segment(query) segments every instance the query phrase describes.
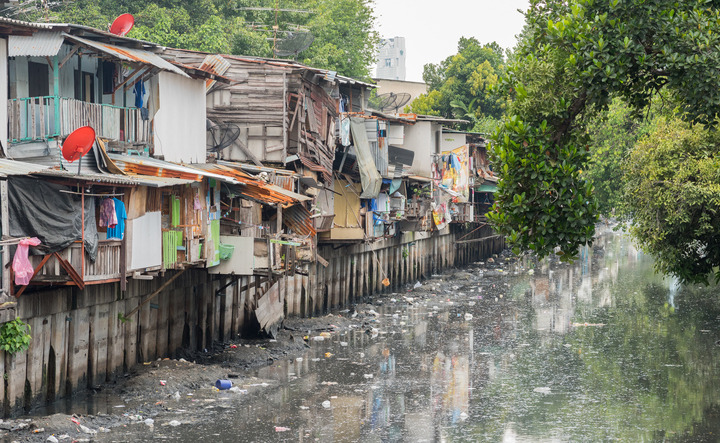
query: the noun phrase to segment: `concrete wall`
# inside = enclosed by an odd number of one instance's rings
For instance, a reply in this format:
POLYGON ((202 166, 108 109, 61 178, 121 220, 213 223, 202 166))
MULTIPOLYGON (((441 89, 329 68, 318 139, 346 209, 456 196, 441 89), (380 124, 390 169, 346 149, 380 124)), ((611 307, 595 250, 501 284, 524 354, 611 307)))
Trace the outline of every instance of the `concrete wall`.
POLYGON ((176 74, 162 71, 159 75, 159 106, 154 118, 154 151, 156 156, 163 156, 166 161, 190 163, 204 163, 206 158, 206 108, 205 85, 204 81, 186 78, 176 74))
MULTIPOLYGON (((8 119, 8 111, 7 107, 8 99, 8 88, 4 87, 0 89, 0 103, 5 104, 0 107, 0 134, 0 140, 2 144, 2 149, 7 149, 8 131, 8 127, 7 123, 8 119)), ((7 39, 0 39, 0 85, 8 85, 8 60, 7 39)))
MULTIPOLYGON (((228 282, 228 277, 211 276, 203 269, 190 269, 176 279, 155 298, 124 322, 120 318, 130 312, 175 273, 171 272, 151 281, 130 279, 127 292, 121 292, 118 284, 87 286, 84 291, 69 287, 23 294, 18 301, 18 315, 31 325, 32 342, 28 351, 13 356, 0 352, 0 372, 5 373, 5 383, 0 385, 5 415, 17 414, 25 408, 41 405, 112 380, 136 364, 168 356, 177 356, 180 350, 203 350, 216 341, 222 342, 238 336, 251 337, 257 335, 257 322, 250 306, 270 285, 259 277, 243 277, 216 295, 216 291, 228 282)), ((412 233, 369 245, 360 244, 336 249, 331 245, 320 247, 319 252, 330 264, 326 267, 316 263, 310 265, 309 276, 295 275, 280 280, 280 293, 284 303, 286 316, 312 316, 353 303, 368 295, 396 291, 404 284, 428 277, 445 268, 464 265, 500 251, 505 246, 502 238, 493 236, 488 226, 473 233, 455 225, 455 232, 443 235, 436 233, 412 233), (388 288, 380 283, 385 276, 392 282, 388 288), (460 244, 454 240, 470 233, 460 244)))

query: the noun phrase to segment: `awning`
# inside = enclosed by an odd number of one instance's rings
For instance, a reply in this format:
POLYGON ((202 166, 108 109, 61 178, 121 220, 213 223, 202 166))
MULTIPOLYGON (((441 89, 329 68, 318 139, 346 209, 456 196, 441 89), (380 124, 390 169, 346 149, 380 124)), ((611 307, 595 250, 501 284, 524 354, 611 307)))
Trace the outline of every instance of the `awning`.
POLYGON ((497 186, 493 184, 482 184, 475 188, 476 192, 489 192, 493 193, 497 192, 497 186))
POLYGON ((111 44, 99 42, 63 33, 64 37, 81 45, 93 49, 112 56, 118 59, 130 62, 151 65, 159 69, 175 73, 189 79, 189 75, 185 73, 182 69, 169 62, 158 55, 148 51, 143 50, 117 46, 111 44))

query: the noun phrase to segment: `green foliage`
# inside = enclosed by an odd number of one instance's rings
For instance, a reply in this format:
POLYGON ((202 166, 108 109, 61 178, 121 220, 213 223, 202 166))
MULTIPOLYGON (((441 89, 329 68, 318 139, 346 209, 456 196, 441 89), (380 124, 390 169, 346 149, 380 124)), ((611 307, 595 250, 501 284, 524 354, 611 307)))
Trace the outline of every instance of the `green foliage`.
POLYGON ((309 31, 316 37, 310 48, 300 54, 300 61, 314 67, 338 71, 342 75, 368 79, 379 39, 374 28, 374 6, 372 0, 286 0, 281 3, 255 0, 234 0, 230 1, 210 0, 125 0, 120 2, 109 0, 64 0, 53 5, 51 10, 43 9, 39 0, 25 0, 24 5, 38 3, 37 7, 19 18, 36 21, 50 20, 88 25, 100 29, 107 29, 114 18, 123 13, 132 13, 137 21, 129 36, 158 43, 167 46, 201 51, 265 57, 271 57, 276 19, 278 28, 277 38, 281 38, 291 31, 309 31), (289 11, 273 11, 276 6, 289 11))
POLYGON ((410 105, 413 113, 471 120, 472 125, 487 117, 497 119, 502 115, 505 103, 493 90, 504 67, 504 50, 495 42, 483 45, 474 38, 462 37, 458 44, 458 53, 447 58, 439 64, 425 64, 423 77, 429 88, 428 94, 423 94, 410 105))
POLYGON ((321 67, 337 71, 343 75, 356 78, 370 79, 370 67, 374 62, 379 40, 377 33, 374 29, 375 22, 374 9, 374 4, 372 0, 318 0, 310 2, 310 7, 315 11, 306 26, 315 37, 315 41, 308 50, 301 54, 302 62, 311 66, 321 67))
MULTIPOLYGON (((507 74, 499 83, 499 88, 514 100, 508 111, 508 124, 500 128, 495 139, 496 165, 503 182, 521 180, 517 183, 504 183, 499 188, 493 221, 498 229, 509 236, 517 248, 539 250, 542 256, 550 252, 554 246, 560 246, 563 253, 569 253, 591 238, 599 207, 593 195, 587 196, 585 209, 578 207, 577 195, 592 193, 592 186, 578 181, 573 173, 585 169, 589 156, 585 154, 587 121, 607 108, 613 96, 621 97, 635 113, 640 114, 660 91, 667 91, 681 99, 682 117, 688 121, 713 126, 720 111, 720 78, 716 73, 720 55, 720 13, 717 2, 709 1, 680 2, 668 0, 580 0, 569 2, 561 0, 532 0, 526 16, 526 27, 507 74), (545 186, 536 182, 533 173, 538 176, 536 161, 543 161, 551 169, 545 172, 553 181, 548 182, 558 193, 558 199, 529 199, 545 186), (568 211, 571 218, 561 217, 552 222, 551 237, 544 233, 535 214, 561 210, 568 211), (524 191, 527 195, 518 201, 513 192, 524 191), (522 138, 518 126, 533 137, 522 138), (568 179, 565 183, 557 181, 559 177, 568 179), (539 208, 525 207, 537 203, 539 208)), ((699 263, 695 271, 704 272, 707 268, 699 263)))
POLYGON ((620 100, 614 100, 607 111, 594 118, 588 123, 587 127, 590 150, 590 156, 585 169, 583 175, 594 187, 599 206, 600 213, 607 216, 614 214, 616 209, 620 210, 622 206, 624 187, 623 165, 638 139, 648 132, 650 124, 648 120, 639 120, 634 117, 630 109, 620 100))
POLYGON ((643 248, 655 256, 657 269, 662 272, 671 273, 686 281, 708 283, 708 277, 714 273, 716 280, 720 282, 720 236, 717 231, 720 226, 720 136, 717 131, 710 131, 699 125, 692 127, 677 119, 661 119, 647 136, 642 139, 631 154, 626 165, 627 189, 627 203, 631 211, 633 224, 630 229, 643 248))
POLYGON ((3 324, 0 327, 0 349, 11 354, 24 351, 28 348, 32 337, 29 333, 31 328, 18 317, 16 319, 3 324))
POLYGON ((577 165, 587 161, 588 153, 586 147, 568 143, 559 149, 552 141, 552 135, 545 121, 537 126, 529 125, 514 116, 505 120, 493 137, 501 142, 494 144, 493 161, 499 166, 503 179, 499 182, 493 207, 486 216, 498 231, 505 234, 515 253, 520 254, 521 248, 526 247, 542 257, 551 254, 557 245, 560 249, 558 253, 564 260, 570 261, 577 257, 579 245, 591 242, 594 234, 594 225, 597 220, 597 204, 592 195, 592 186, 581 177, 581 172, 577 165))

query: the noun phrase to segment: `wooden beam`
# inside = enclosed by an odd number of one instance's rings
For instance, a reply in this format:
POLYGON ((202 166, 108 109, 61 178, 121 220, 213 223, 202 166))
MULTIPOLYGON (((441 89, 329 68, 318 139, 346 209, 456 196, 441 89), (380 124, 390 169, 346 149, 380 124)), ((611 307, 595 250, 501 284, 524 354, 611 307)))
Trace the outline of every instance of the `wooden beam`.
MULTIPOLYGON (((44 256, 38 266, 34 269, 33 276, 30 281, 32 281, 32 279, 46 263, 48 261, 52 254, 47 254, 49 255, 44 256)), ((27 287, 27 285, 25 285, 21 287, 21 288, 15 295, 16 298, 19 298, 27 287)))
POLYGON ((59 69, 63 69, 62 68, 69 59, 80 49, 80 45, 75 45, 68 54, 59 64, 59 69))
POLYGON ((146 71, 150 69, 149 67, 141 67, 134 70, 123 82, 116 86, 113 90, 113 95, 122 87, 126 85, 137 73, 142 71, 146 71))
POLYGON ((171 277, 165 282, 155 291, 146 298, 140 303, 139 303, 137 307, 124 316, 126 319, 130 317, 136 313, 146 304, 160 293, 164 289, 171 283, 184 273, 190 268, 185 268, 171 277))

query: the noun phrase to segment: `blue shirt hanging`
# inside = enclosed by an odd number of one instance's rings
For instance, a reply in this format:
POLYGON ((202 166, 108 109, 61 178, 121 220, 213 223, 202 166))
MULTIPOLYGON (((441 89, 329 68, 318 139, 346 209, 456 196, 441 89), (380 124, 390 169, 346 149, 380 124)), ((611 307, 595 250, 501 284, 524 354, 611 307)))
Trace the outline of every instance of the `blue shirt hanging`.
POLYGON ((137 81, 134 86, 133 91, 135 95, 135 107, 139 108, 143 107, 145 91, 144 81, 137 81))
POLYGON ((113 198, 115 204, 115 208, 117 220, 117 224, 112 228, 107 228, 107 239, 115 239, 122 240, 124 237, 124 230, 125 222, 127 215, 125 205, 122 201, 116 198, 113 198))

